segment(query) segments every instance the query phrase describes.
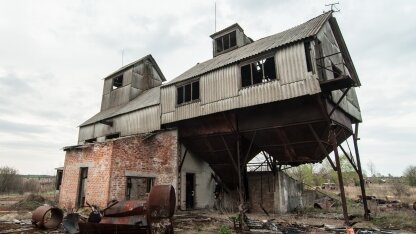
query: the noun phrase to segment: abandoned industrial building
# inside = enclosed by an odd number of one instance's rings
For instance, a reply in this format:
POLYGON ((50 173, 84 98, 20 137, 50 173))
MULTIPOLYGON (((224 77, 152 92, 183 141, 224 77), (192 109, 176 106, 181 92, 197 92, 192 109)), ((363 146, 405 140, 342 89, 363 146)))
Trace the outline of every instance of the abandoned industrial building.
POLYGON ((358 124, 362 121, 360 109, 354 88, 360 86, 360 82, 338 24, 331 12, 327 12, 304 23, 279 33, 253 41, 237 23, 211 35, 213 58, 197 64, 177 77, 167 81, 154 58, 149 55, 123 67, 105 77, 100 112, 80 125, 77 145, 64 147, 66 154, 59 200, 60 206, 69 208, 82 206, 87 202, 104 207, 111 199, 126 200, 142 198, 154 185, 169 184, 175 188, 177 209, 187 209, 220 207, 232 209, 246 202, 254 211, 267 206, 268 212, 280 213, 302 204, 302 197, 289 195, 287 190, 301 186, 287 178, 279 169, 285 165, 295 166, 306 163, 316 163, 328 158, 338 174, 342 186, 342 177, 337 150, 340 144, 352 135, 356 148, 356 160, 349 158, 360 176, 361 170, 356 142, 357 138, 358 124), (247 172, 247 163, 259 154, 263 154, 268 170, 261 172, 247 172), (267 189, 259 182, 269 180, 271 185, 267 189), (335 163, 328 155, 335 152, 335 163))

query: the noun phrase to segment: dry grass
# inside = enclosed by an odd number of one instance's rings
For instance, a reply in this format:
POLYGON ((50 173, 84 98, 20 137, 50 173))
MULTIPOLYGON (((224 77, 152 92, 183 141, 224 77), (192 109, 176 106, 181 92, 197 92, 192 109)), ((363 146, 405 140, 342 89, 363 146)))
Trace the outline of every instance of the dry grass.
MULTIPOLYGON (((416 201, 416 187, 411 187, 404 185, 407 191, 405 193, 398 196, 396 193, 395 185, 386 183, 382 184, 370 184, 366 186, 366 194, 369 196, 376 196, 377 198, 386 199, 387 195, 391 199, 399 200, 402 202, 412 204, 416 201)), ((359 186, 345 186, 346 196, 351 199, 357 199, 359 194, 361 196, 361 191, 359 186)))

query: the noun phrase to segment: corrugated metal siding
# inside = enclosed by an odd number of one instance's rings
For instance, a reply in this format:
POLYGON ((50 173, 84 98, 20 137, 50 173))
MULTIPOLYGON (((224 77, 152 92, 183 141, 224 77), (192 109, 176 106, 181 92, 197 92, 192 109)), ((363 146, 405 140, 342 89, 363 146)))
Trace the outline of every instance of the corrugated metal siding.
POLYGON ((85 140, 93 138, 97 138, 105 136, 109 134, 120 132, 121 136, 125 136, 140 133, 145 133, 161 129, 160 128, 160 105, 157 105, 149 107, 125 114, 112 118, 113 123, 112 127, 104 124, 98 123, 93 124, 80 127, 79 136, 78 142, 81 143, 85 140))
POLYGON ((201 104, 204 104, 213 102, 232 97, 238 95, 238 84, 237 80, 238 74, 238 65, 234 64, 236 65, 229 66, 222 69, 216 70, 201 76, 200 81, 200 92, 201 104))
POLYGON ((282 85, 298 81, 303 80, 307 74, 305 52, 304 43, 298 43, 291 46, 278 50, 276 54, 277 70, 278 76, 282 85))
POLYGON ((113 132, 120 132, 122 136, 124 136, 139 133, 144 133, 149 132, 160 129, 160 106, 159 105, 155 106, 149 107, 143 109, 119 116, 114 119, 113 132))
POLYGON ((183 81, 190 78, 198 76, 211 71, 237 62, 254 56, 295 42, 315 35, 321 27, 331 16, 331 12, 327 12, 304 23, 282 32, 258 40, 229 52, 220 55, 212 59, 198 64, 174 79, 168 82, 167 85, 183 81))
POLYGON ((176 95, 176 86, 172 85, 173 86, 166 86, 161 88, 161 94, 162 112, 163 114, 175 111, 176 95))

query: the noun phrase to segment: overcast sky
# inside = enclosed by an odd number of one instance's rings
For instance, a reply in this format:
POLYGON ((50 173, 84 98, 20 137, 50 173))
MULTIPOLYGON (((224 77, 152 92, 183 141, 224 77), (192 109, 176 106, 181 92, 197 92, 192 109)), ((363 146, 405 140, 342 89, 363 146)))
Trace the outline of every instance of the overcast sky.
MULTIPOLYGON (((99 111, 104 77, 121 66, 121 52, 124 48, 124 65, 148 54, 153 55, 167 79, 171 80, 195 64, 211 58, 212 54, 210 35, 214 32, 214 1, 167 1, 76 1, 0 1, 0 166, 8 165, 17 169, 23 174, 54 174, 53 168, 63 166, 64 158, 63 146, 77 144, 78 125, 99 111)), ((359 133, 362 164, 366 170, 369 161, 373 162, 378 172, 385 174, 401 175, 404 169, 411 164, 416 165, 413 148, 416 138, 416 123, 415 72, 410 69, 416 67, 416 1, 352 1, 340 1, 341 12, 335 14, 363 86, 357 90, 363 118, 359 133)), ((238 22, 248 35, 255 40, 292 27, 318 15, 329 8, 324 5, 331 1, 217 0, 217 30, 238 22)))

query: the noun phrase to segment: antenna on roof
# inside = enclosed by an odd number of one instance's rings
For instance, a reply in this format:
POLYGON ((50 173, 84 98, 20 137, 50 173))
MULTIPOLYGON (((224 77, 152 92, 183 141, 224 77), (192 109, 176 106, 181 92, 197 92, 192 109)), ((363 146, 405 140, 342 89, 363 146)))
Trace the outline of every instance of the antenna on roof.
POLYGON ((329 6, 331 7, 330 11, 335 12, 340 12, 340 9, 336 6, 339 5, 339 2, 335 2, 337 3, 333 3, 325 4, 326 7, 330 7, 329 6))
POLYGON ((216 1, 214 1, 214 16, 215 20, 214 27, 214 34, 216 31, 216 1))

